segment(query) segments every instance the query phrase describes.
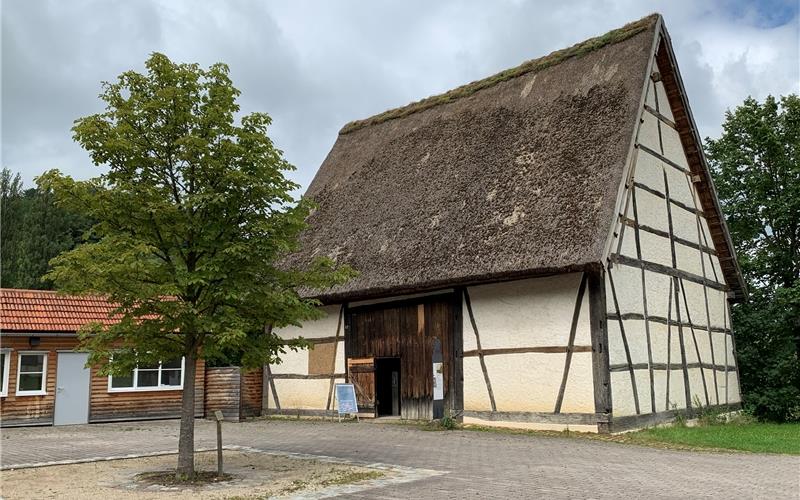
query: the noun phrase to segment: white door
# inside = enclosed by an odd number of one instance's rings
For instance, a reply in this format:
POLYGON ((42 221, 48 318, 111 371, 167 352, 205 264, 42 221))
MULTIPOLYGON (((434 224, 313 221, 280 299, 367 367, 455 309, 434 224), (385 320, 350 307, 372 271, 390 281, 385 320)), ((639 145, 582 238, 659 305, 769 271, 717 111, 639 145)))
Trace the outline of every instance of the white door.
POLYGON ((89 408, 90 370, 85 367, 88 357, 88 353, 70 352, 59 352, 57 362, 56 390, 55 405, 54 425, 84 424, 88 422, 89 408))

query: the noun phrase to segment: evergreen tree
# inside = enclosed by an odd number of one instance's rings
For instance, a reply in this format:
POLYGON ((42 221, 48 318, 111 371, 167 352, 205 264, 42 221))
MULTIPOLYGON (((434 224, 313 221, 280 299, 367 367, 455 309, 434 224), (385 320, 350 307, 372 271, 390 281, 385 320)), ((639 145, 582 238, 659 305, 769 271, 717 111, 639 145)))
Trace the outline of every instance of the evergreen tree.
POLYGON ((64 251, 72 249, 82 241, 83 234, 90 226, 89 220, 85 217, 56 206, 53 193, 39 188, 24 189, 19 173, 15 174, 5 167, 0 174, 0 259, 0 286, 10 288, 47 289, 52 288, 52 281, 43 279, 49 268, 49 261, 64 251))

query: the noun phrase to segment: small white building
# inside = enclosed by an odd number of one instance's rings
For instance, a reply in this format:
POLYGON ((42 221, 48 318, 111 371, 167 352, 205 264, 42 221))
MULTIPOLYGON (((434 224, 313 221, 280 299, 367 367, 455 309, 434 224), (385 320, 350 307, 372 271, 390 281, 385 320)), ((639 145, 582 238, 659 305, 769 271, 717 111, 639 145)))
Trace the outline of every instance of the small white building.
POLYGON ((323 254, 354 267, 361 275, 345 285, 312 293, 325 304, 326 318, 280 332, 285 338, 301 336, 314 342, 313 350, 286 354, 281 364, 267 367, 264 404, 267 413, 325 414, 334 410, 333 386, 337 382, 355 382, 361 414, 429 419, 443 411, 434 401, 443 398, 444 411, 466 422, 518 427, 614 432, 668 420, 680 412, 691 414, 698 405, 737 408, 741 398, 728 302, 745 298, 746 291, 715 192, 663 18, 655 15, 488 78, 345 126, 306 194, 319 204, 302 239, 303 251, 290 259, 297 264, 323 254), (440 387, 432 365, 441 353, 440 387))

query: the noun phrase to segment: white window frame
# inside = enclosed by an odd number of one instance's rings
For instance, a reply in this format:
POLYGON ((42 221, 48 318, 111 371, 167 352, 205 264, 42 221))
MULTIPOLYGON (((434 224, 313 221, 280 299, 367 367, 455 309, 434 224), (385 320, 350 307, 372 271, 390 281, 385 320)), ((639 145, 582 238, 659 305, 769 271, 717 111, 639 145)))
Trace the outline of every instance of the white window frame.
MULTIPOLYGON (((49 353, 46 351, 17 351, 17 364, 16 391, 15 396, 40 396, 47 395, 47 381, 48 361, 49 353), (42 380, 41 390, 20 390, 21 365, 22 355, 43 355, 42 380)), ((28 373, 36 373, 34 372, 25 372, 28 373)))
POLYGON ((5 355, 3 376, 2 381, 2 389, 0 389, 0 397, 8 397, 8 392, 10 373, 10 367, 11 349, 4 348, 0 349, 0 353, 5 355))
MULTIPOLYGON (((181 380, 179 386, 161 385, 162 363, 159 361, 158 370, 158 385, 156 386, 138 387, 138 366, 134 368, 132 372, 133 380, 133 387, 112 387, 112 379, 113 375, 108 375, 108 385, 107 392, 111 393, 128 392, 142 392, 165 391, 175 391, 182 390, 184 385, 185 369, 185 357, 181 357, 181 380)), ((170 368, 166 368, 166 370, 171 370, 170 368)))

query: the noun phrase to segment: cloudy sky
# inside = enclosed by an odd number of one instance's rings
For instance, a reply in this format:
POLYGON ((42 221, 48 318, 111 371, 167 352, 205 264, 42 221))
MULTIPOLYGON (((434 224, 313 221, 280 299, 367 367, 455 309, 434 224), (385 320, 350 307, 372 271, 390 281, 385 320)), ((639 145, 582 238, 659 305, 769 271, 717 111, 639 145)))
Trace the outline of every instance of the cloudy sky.
POLYGON ((759 98, 800 91, 800 23, 797 0, 671 0, 647 2, 639 0, 562 0, 556 3, 513 0, 452 1, 412 0, 266 1, 130 0, 2 0, 2 165, 21 172, 28 187, 40 172, 55 167, 79 179, 99 174, 82 149, 70 140, 73 119, 100 111, 99 84, 131 68, 139 70, 150 53, 159 50, 178 62, 228 63, 234 84, 243 92, 240 101, 243 112, 266 111, 274 117, 271 136, 298 170, 292 177, 306 187, 344 124, 458 86, 607 31, 657 10, 665 16, 700 132, 704 136, 718 136, 724 112, 749 95, 759 98))

